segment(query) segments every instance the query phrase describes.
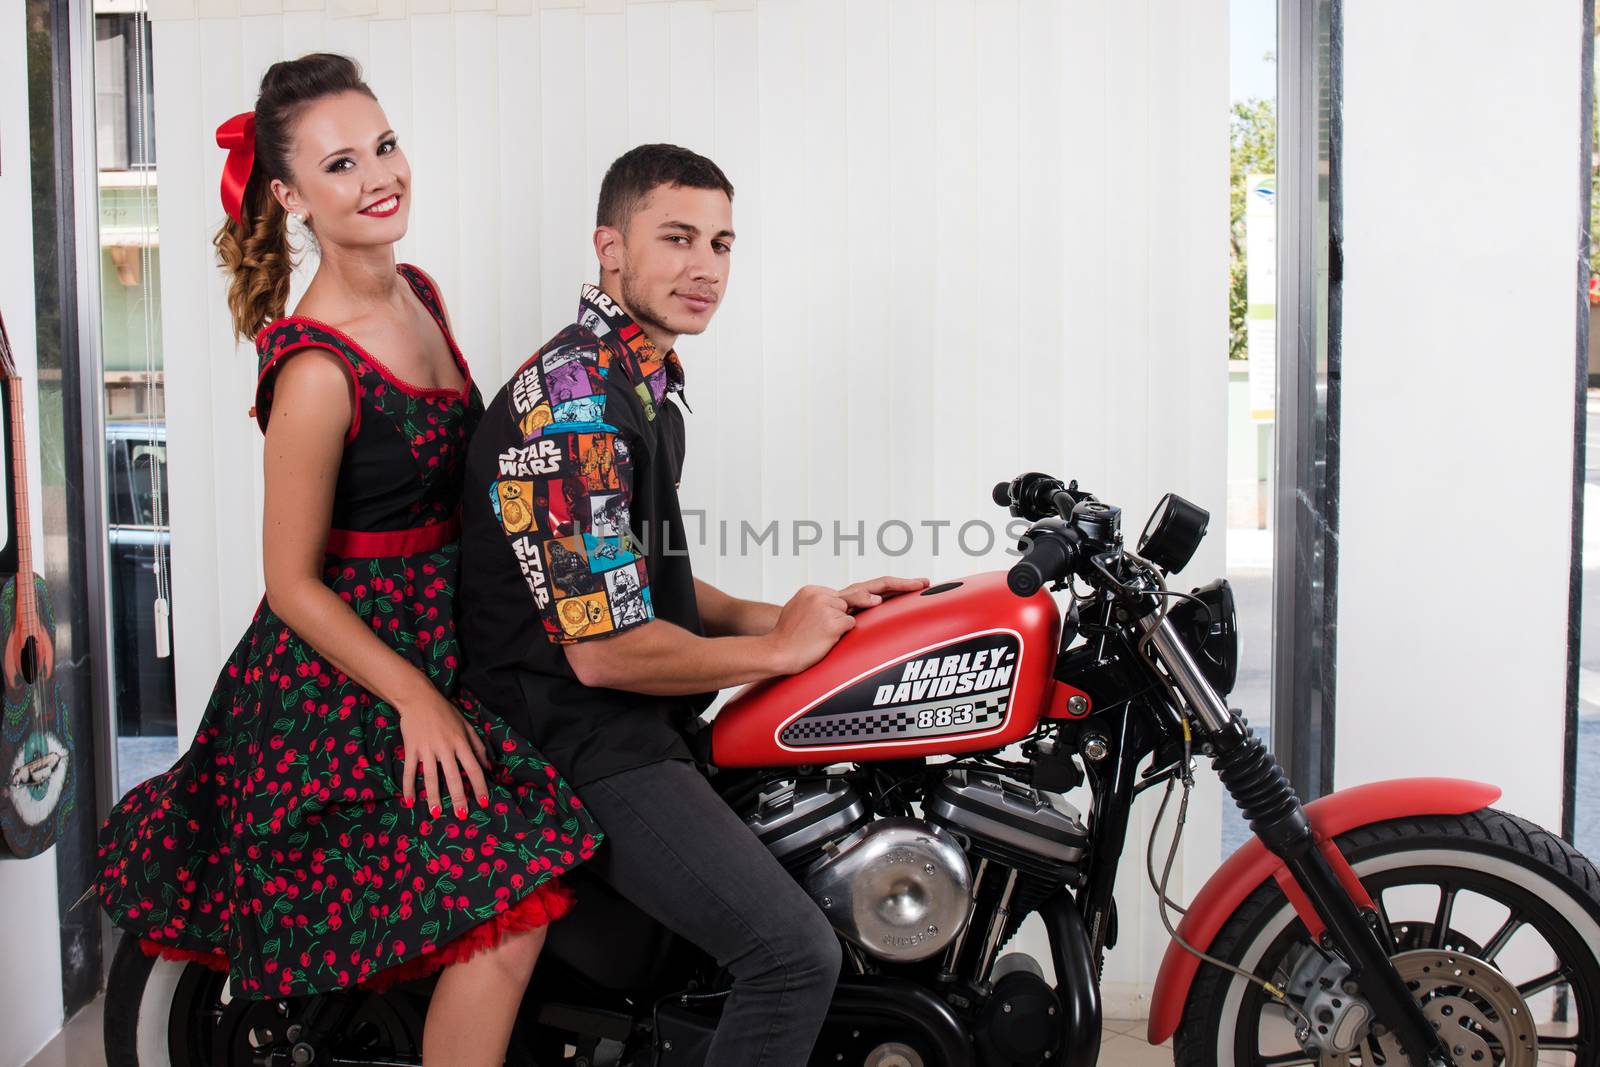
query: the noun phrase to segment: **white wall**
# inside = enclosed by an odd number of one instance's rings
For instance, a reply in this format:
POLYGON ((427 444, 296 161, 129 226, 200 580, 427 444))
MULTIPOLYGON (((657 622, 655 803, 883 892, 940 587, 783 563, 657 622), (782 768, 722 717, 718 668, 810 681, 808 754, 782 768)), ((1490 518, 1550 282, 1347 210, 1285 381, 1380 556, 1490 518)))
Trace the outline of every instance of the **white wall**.
MULTIPOLYGON (((0 860, 0 906, 5 914, 0 926, 0 1067, 23 1064, 62 1026, 63 1010, 55 851, 25 860, 0 860)), ((0 4, 0 146, 0 230, 10 248, 0 259, 0 307, 24 388, 25 419, 29 441, 38 441, 36 386, 36 329, 27 99, 26 24, 21 4, 0 4)), ((32 507, 34 545, 43 543, 42 508, 32 507)), ((37 448, 28 453, 30 485, 40 486, 37 448)), ((81 749, 79 773, 93 773, 87 749, 81 749)))
POLYGON ((1345 271, 1338 634, 1337 785, 1418 773, 1482 778, 1505 786, 1504 806, 1556 829, 1560 822, 1574 421, 1576 278, 1579 259, 1581 4, 1525 3, 1511 16, 1470 15, 1446 0, 1346 0, 1344 61, 1345 271))
MULTIPOLYGON (((192 732, 219 666, 259 598, 259 433, 248 417, 255 359, 233 348, 208 240, 221 220, 215 125, 249 105, 268 62, 323 47, 357 56, 404 143, 414 171, 413 229, 400 252, 437 276, 486 395, 572 314, 579 284, 595 273, 588 238, 599 181, 610 160, 637 142, 673 140, 715 157, 735 183, 738 242, 729 298, 710 332, 682 343, 692 405, 684 504, 733 521, 820 520, 829 539, 809 553, 776 557, 719 552, 714 531, 696 570, 735 594, 781 600, 806 581, 838 584, 888 571, 943 578, 1007 565, 1000 549, 978 560, 950 548, 962 521, 1006 518, 988 500, 992 484, 1029 468, 1059 472, 1126 506, 1135 532, 1162 491, 1173 490, 1224 513, 1227 202, 1227 5, 1225 0, 921 0, 530 3, 525 1, 374 0, 379 17, 334 17, 360 0, 152 0, 155 48, 180 732, 192 732), (950 522, 935 558, 926 528, 908 556, 877 553, 870 530, 889 519, 950 522), (868 555, 831 543, 831 520, 866 522, 868 555)), ((1109 977, 1130 999, 1148 977, 1165 941, 1131 895, 1109 977)), ((1215 798, 1197 805, 1188 858, 1192 872, 1215 862, 1215 798)), ((1221 523, 1191 571, 1202 580, 1223 571, 1221 523)))

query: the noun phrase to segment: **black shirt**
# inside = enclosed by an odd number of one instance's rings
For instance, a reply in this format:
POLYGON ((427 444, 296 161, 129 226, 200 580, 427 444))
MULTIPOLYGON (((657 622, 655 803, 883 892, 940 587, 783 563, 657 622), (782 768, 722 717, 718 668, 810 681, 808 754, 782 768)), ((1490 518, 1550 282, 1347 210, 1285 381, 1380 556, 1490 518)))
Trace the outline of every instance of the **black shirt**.
POLYGON ((636 323, 600 290, 585 285, 576 322, 562 330, 518 370, 490 403, 469 447, 462 513, 462 560, 458 612, 467 688, 538 746, 572 786, 668 758, 690 758, 683 734, 716 695, 655 696, 581 684, 561 645, 605 638, 660 618, 703 636, 677 493, 685 445, 683 414, 668 393, 683 391, 683 369, 674 351, 663 356, 636 323))

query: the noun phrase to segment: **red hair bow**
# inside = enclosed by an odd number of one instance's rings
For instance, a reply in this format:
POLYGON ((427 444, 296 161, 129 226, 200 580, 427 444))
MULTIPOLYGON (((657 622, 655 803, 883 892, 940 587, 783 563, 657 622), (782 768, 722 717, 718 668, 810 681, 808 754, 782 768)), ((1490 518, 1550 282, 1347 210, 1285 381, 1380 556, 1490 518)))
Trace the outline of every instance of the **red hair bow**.
POLYGON ((221 180, 221 195, 222 203, 229 216, 241 226, 245 225, 243 214, 243 195, 253 167, 255 154, 255 116, 253 111, 234 116, 217 128, 216 137, 218 146, 227 150, 228 154, 221 180))

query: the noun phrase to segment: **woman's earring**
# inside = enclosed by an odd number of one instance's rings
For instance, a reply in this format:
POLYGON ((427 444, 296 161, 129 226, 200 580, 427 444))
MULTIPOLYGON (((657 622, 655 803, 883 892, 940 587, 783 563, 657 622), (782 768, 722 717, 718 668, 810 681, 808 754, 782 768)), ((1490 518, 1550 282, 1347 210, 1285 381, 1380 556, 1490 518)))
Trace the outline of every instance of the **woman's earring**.
POLYGON ((291 213, 291 217, 296 224, 299 225, 304 226, 305 222, 305 216, 299 213, 291 213))

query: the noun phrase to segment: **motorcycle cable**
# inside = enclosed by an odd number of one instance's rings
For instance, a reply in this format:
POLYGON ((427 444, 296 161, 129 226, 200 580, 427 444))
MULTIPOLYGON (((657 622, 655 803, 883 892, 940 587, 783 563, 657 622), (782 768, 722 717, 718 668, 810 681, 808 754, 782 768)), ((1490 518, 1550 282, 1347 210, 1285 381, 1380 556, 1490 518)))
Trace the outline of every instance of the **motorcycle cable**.
POLYGON ((1158 913, 1168 934, 1179 947, 1205 962, 1232 973, 1261 988, 1271 999, 1296 1016, 1307 1026, 1311 1026, 1311 1021, 1300 1007, 1288 998, 1286 991, 1270 981, 1198 949, 1179 934, 1168 913, 1168 908, 1186 914, 1185 910, 1168 897, 1168 887, 1177 852, 1183 836, 1193 781, 1186 774, 1174 832, 1160 881, 1156 882, 1153 863, 1155 844, 1178 774, 1169 779, 1151 834, 1147 857, 1147 872, 1157 896, 1158 913))
MULTIPOLYGON (((1192 732, 1186 715, 1181 711, 1184 702, 1157 660, 1148 650, 1149 633, 1137 643, 1139 654, 1147 661, 1169 695, 1174 714, 1183 736, 1184 746, 1182 759, 1167 771, 1166 787, 1146 848, 1146 871, 1151 887, 1157 894, 1162 920, 1169 933, 1186 951, 1230 970, 1236 970, 1220 960, 1213 960, 1181 938, 1168 920, 1167 908, 1187 915, 1187 909, 1171 900, 1167 892, 1171 871, 1186 823, 1188 805, 1193 783, 1192 732), (1158 880, 1154 867, 1155 844, 1169 804, 1174 784, 1181 781, 1184 788, 1175 830, 1163 875, 1158 880)), ((1097 556, 1090 561, 1117 591, 1131 600, 1145 594, 1165 594, 1194 600, 1210 614, 1209 606, 1193 596, 1166 590, 1164 578, 1156 568, 1137 554, 1124 551, 1124 557, 1141 565, 1157 586, 1153 589, 1138 589, 1128 585, 1112 573, 1097 556)), ((1171 608, 1167 601, 1158 599, 1159 623, 1171 608)), ((1245 974, 1247 978, 1258 981, 1255 976, 1245 974)), ((1264 985, 1270 996, 1272 987, 1264 985)))
MULTIPOLYGON (((1289 1000, 1286 992, 1271 981, 1202 951, 1180 935, 1169 914, 1169 908, 1185 913, 1168 895, 1171 874, 1186 825, 1188 808, 1194 784, 1192 757, 1192 732, 1181 696, 1148 646, 1171 607, 1168 600, 1158 599, 1158 623, 1138 640, 1137 648, 1172 697, 1184 740, 1184 758, 1169 778, 1147 848, 1147 872, 1157 896, 1158 914, 1168 934, 1177 945, 1197 958, 1236 975, 1257 986, 1277 1003, 1293 1013, 1309 1026, 1311 1022, 1298 1005, 1289 1000), (1154 880, 1154 847, 1174 785, 1180 783, 1182 791, 1175 827, 1160 882, 1154 880)), ((1125 557, 1139 564, 1156 584, 1156 590, 1136 590, 1117 580, 1096 560, 1095 565, 1124 592, 1173 595, 1166 587, 1164 578, 1153 564, 1134 553, 1126 552, 1125 557)))
MULTIPOLYGON (((1216 618, 1209 604, 1200 598, 1189 593, 1168 589, 1159 571, 1154 565, 1133 553, 1124 551, 1125 557, 1140 564, 1157 583, 1157 588, 1135 589, 1120 581, 1106 568, 1099 558, 1091 559, 1093 564, 1107 580, 1115 584, 1118 591, 1132 598, 1142 595, 1188 600, 1196 604, 1206 614, 1207 628, 1195 650, 1202 651, 1216 624, 1216 618)), ((1163 604, 1162 619, 1170 609, 1170 605, 1163 604)), ((1148 640, 1148 636, 1140 641, 1141 647, 1148 640)))
MULTIPOLYGON (((1187 915, 1187 909, 1169 898, 1166 891, 1169 877, 1170 864, 1176 850, 1170 850, 1168 856, 1168 866, 1158 878, 1155 868, 1155 847, 1159 829, 1164 822, 1175 782, 1179 777, 1179 770, 1175 766, 1167 778, 1166 785, 1146 848, 1146 872, 1150 886, 1160 896, 1160 903, 1181 915, 1187 915)), ((1180 807, 1174 841, 1181 839, 1187 816, 1186 805, 1189 792, 1185 789, 1184 797, 1185 803, 1180 807)))

